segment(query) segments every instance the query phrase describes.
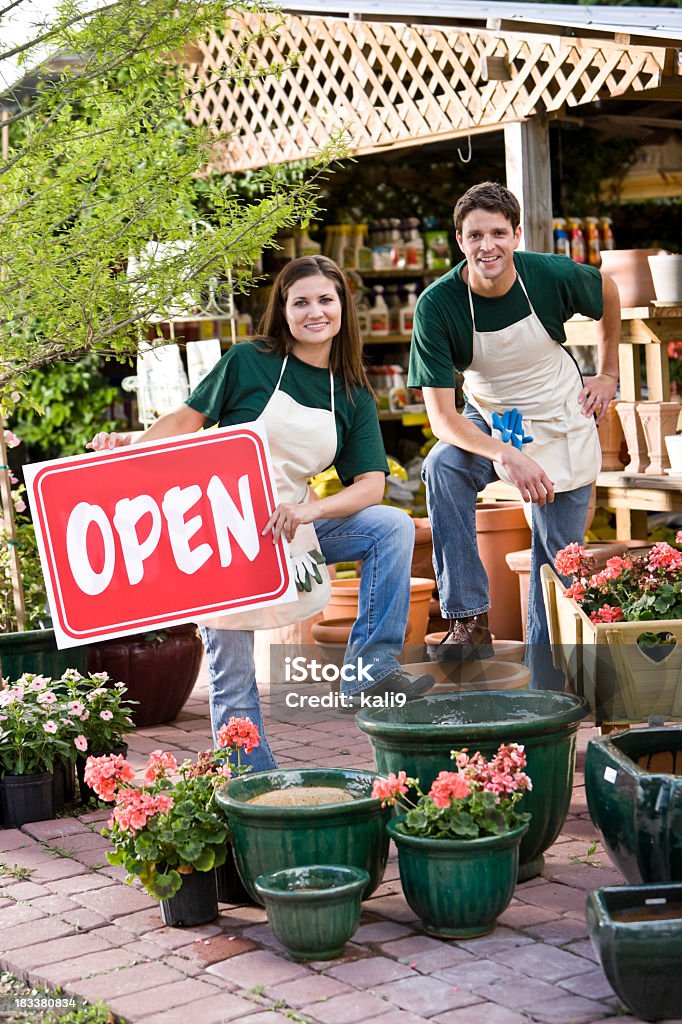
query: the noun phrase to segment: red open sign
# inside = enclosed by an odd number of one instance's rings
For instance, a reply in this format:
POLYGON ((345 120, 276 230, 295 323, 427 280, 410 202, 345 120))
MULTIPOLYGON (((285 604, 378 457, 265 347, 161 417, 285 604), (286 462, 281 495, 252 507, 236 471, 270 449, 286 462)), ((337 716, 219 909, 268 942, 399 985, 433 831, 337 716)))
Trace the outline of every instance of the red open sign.
POLYGON ((58 646, 67 647, 242 610, 296 600, 296 589, 290 573, 287 543, 260 536, 277 503, 267 443, 262 427, 255 423, 26 466, 25 474, 58 646))

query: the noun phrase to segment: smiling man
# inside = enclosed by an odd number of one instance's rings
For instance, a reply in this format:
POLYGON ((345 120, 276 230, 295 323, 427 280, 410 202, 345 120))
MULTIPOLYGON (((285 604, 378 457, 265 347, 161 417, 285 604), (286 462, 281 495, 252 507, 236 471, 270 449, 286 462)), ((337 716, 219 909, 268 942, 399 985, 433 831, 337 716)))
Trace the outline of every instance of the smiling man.
POLYGON ((570 542, 583 540, 592 485, 601 467, 601 453, 596 428, 616 390, 621 308, 616 285, 596 268, 577 264, 566 257, 517 251, 521 239, 520 206, 514 194, 497 183, 485 182, 469 189, 458 201, 453 214, 457 240, 466 260, 424 290, 415 309, 408 384, 423 389, 430 424, 438 442, 427 457, 423 470, 433 534, 434 560, 443 615, 451 627, 438 650, 438 660, 464 661, 493 655, 492 640, 488 625, 489 587, 476 542, 475 507, 478 492, 497 477, 515 485, 524 501, 532 503, 532 553, 528 616, 527 657, 536 687, 552 688, 563 684, 551 667, 539 568, 570 542), (564 323, 577 312, 597 320, 598 374, 585 380, 565 346, 564 323), (455 370, 463 373, 466 404, 461 414, 455 407, 455 370))

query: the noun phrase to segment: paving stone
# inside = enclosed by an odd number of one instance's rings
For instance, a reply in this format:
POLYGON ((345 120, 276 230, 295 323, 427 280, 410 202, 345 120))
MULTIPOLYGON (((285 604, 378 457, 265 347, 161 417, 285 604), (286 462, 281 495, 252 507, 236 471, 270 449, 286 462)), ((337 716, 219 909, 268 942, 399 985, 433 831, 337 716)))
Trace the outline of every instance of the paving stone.
POLYGON ((265 984, 271 985, 281 981, 310 976, 307 968, 263 950, 246 953, 212 965, 207 968, 208 971, 237 984, 243 989, 249 989, 255 986, 265 984))
POLYGON ((30 881, 16 881, 11 878, 7 878, 7 883, 2 889, 2 895, 14 901, 29 901, 50 895, 50 888, 30 881))
POLYGON ((598 964, 599 959, 592 945, 591 940, 586 939, 568 943, 564 947, 567 951, 583 957, 598 964))
POLYGON ((193 941, 200 940, 207 940, 214 936, 222 934, 219 925, 210 924, 188 928, 179 928, 165 927, 153 933, 153 941, 168 950, 175 950, 184 946, 193 941))
POLYGON ((194 961, 208 966, 257 949, 257 943, 241 936, 219 934, 208 939, 196 941, 188 945, 180 947, 177 952, 188 957, 194 961))
POLYGON ((147 907, 143 910, 130 914, 126 914, 116 919, 116 927, 127 931, 133 934, 143 934, 153 930, 159 930, 164 927, 159 911, 158 906, 155 900, 155 905, 147 907))
POLYGON ((363 1024, 376 1018, 380 1018, 383 1014, 393 1010, 394 1006, 372 994, 361 992, 355 992, 351 994, 334 997, 324 1002, 308 1004, 302 1007, 300 1011, 301 1015, 312 1017, 323 1024, 363 1024))
POLYGON ((589 1024, 593 1021, 602 1020, 605 1012, 605 1004, 575 995, 562 995, 556 991, 553 996, 544 1002, 537 1001, 533 1003, 532 1015, 534 1020, 546 1024, 589 1024))
MULTIPOLYGON (((113 888, 112 881, 108 878, 95 873, 87 872, 78 876, 49 882, 49 889, 53 892, 74 897, 80 894, 99 892, 107 888, 113 888)), ((93 895, 92 900, 96 901, 97 897, 93 895)))
POLYGON ((380 916, 397 922, 415 929, 420 925, 418 919, 405 900, 404 896, 396 894, 370 898, 367 902, 367 909, 380 916))
MULTIPOLYGON (((110 920, 126 916, 132 912, 148 908, 153 898, 146 893, 124 885, 112 885, 107 878, 107 885, 94 892, 82 892, 73 895, 80 904, 93 910, 110 920)), ((155 900, 156 907, 158 913, 158 904, 155 900)))
POLYGON ((64 920, 74 925, 80 930, 87 930, 98 929, 108 924, 108 919, 103 917, 94 911, 87 908, 76 905, 75 909, 69 909, 60 913, 60 917, 64 920))
MULTIPOLYGON (((195 977, 204 974, 204 966, 189 959, 175 954, 163 957, 164 964, 190 977, 195 977)), ((206 983, 212 985, 213 979, 202 978, 206 983)))
POLYGON ((62 915, 68 911, 80 909, 78 904, 67 897, 54 894, 50 894, 31 901, 31 908, 39 911, 43 914, 52 915, 62 915))
POLYGON ((246 929, 242 933, 244 937, 254 942, 255 946, 264 946, 268 948, 284 955, 288 955, 286 949, 279 940, 275 937, 269 924, 266 923, 246 929))
POLYGON ((83 980, 68 982, 64 987, 67 992, 79 995, 92 1003, 99 999, 108 1004, 113 1000, 133 993, 156 988, 177 981, 183 981, 183 974, 160 963, 152 963, 148 962, 127 968, 117 969, 83 980))
POLYGON ((434 977, 429 978, 427 982, 423 976, 412 975, 412 977, 376 987, 374 993, 383 997, 402 1008, 430 1017, 448 1010, 468 1005, 477 1001, 477 997, 457 985, 449 984, 434 977))
MULTIPOLYGON (((36 967, 65 961, 75 957, 81 957, 93 953, 111 950, 111 946, 93 933, 64 936, 59 936, 50 941, 40 941, 34 944, 12 951, 13 962, 20 968, 36 967)), ((42 925, 39 933, 42 934, 42 925)))
POLYGON ((49 847, 60 851, 66 855, 71 855, 80 851, 91 849, 111 850, 112 846, 110 842, 97 832, 93 832, 86 826, 82 826, 83 831, 77 834, 54 838, 49 841, 49 847))
POLYGON ((2 859, 2 854, 18 849, 31 844, 31 838, 18 829, 9 829, 0 831, 0 859, 2 859))
POLYGON ((550 945, 539 943, 534 943, 529 946, 525 946, 509 952, 499 954, 496 958, 499 962, 506 964, 511 968, 531 977, 553 982, 584 973, 584 959, 550 945))
POLYGON ((459 940, 456 945, 480 957, 488 958, 509 950, 515 950, 522 945, 532 945, 533 941, 531 937, 507 928, 497 928, 488 935, 468 940, 459 940))
POLYGON ((463 989, 476 991, 484 986, 499 982, 511 984, 518 984, 518 977, 516 972, 511 970, 505 965, 487 959, 471 960, 434 972, 434 976, 440 980, 463 989))
POLYGON ((54 881, 89 875, 89 869, 85 866, 77 861, 63 858, 55 859, 51 856, 48 861, 45 861, 37 865, 35 871, 31 876, 33 881, 37 883, 54 881))
POLYGON ((484 1002, 469 1005, 465 1008, 456 1010, 431 1018, 432 1024, 528 1024, 529 1018, 507 1008, 484 1002))
POLYGON ((371 1018, 371 1021, 376 1021, 380 1024, 430 1024, 430 1020, 427 1018, 408 1011, 398 1009, 394 1009, 378 1017, 371 1018))
POLYGON ((544 942, 565 945, 572 941, 587 938, 588 933, 585 922, 566 917, 562 917, 536 926, 531 926, 527 930, 530 935, 544 942))
POLYGON ((105 951, 90 954, 40 967, 38 971, 29 974, 29 980, 35 984, 41 981, 45 981, 54 986, 63 987, 66 983, 75 981, 115 970, 132 964, 137 960, 133 954, 124 949, 111 948, 105 951))
POLYGON ((557 914, 553 911, 548 910, 529 904, 524 903, 518 900, 513 900, 509 907, 498 918, 498 925, 510 928, 531 930, 533 926, 557 920, 557 914))
POLYGON ((18 951, 24 947, 34 945, 39 934, 42 941, 49 941, 64 936, 73 935, 75 931, 74 927, 58 919, 44 917, 33 922, 30 928, 22 923, 13 927, 0 929, 0 951, 14 957, 18 951))
POLYGON ((264 1010, 246 1018, 244 1024, 291 1024, 291 1018, 274 1010, 264 1010))
MULTIPOLYGON (((4 901, 7 905, 2 908, 0 921, 1 920, 3 929, 45 918, 47 914, 41 913, 33 904, 28 904, 14 903, 10 901, 4 901)), ((0 937, 0 947, 2 942, 0 937)))
POLYGON ((213 989, 198 979, 186 979, 169 984, 159 986, 109 1000, 108 1005, 113 1012, 129 1019, 136 1019, 158 1013, 168 1009, 194 1002, 200 999, 213 997, 213 989))
POLYGON ((410 977, 413 973, 411 969, 385 957, 371 956, 356 961, 338 966, 331 966, 326 973, 328 977, 332 977, 361 989, 373 989, 384 983, 403 978, 410 977))
POLYGON ((378 921, 370 923, 361 924, 353 937, 355 942, 359 944, 370 943, 382 943, 387 942, 414 934, 411 930, 401 925, 391 921, 378 921))
POLYGON ((27 824, 23 826, 23 832, 39 841, 49 841, 53 839, 74 835, 88 831, 87 826, 77 819, 73 818, 61 818, 27 824))
POLYGON ((559 982, 559 987, 589 999, 611 999, 615 994, 606 976, 601 969, 588 972, 584 972, 578 976, 564 980, 559 982))
POLYGON ((310 976, 268 986, 265 990, 265 995, 274 1001, 283 1000, 287 1005, 296 1009, 324 1000, 328 1000, 336 996, 348 994, 354 991, 349 985, 326 975, 311 975, 310 976))
POLYGON ((519 887, 516 891, 518 898, 525 902, 561 913, 572 910, 579 911, 582 915, 585 901, 585 893, 567 886, 545 881, 544 885, 532 887, 519 887))

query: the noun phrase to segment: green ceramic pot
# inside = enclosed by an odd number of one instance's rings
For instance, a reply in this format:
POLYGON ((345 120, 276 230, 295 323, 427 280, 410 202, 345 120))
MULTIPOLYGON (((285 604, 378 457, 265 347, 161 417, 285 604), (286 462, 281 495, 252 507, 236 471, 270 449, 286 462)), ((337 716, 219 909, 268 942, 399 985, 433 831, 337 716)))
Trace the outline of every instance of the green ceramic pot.
POLYGON ((255 890, 265 905, 271 927, 276 937, 296 960, 328 960, 340 956, 346 943, 356 931, 360 920, 362 894, 370 879, 367 871, 355 867, 314 865, 281 870, 261 875, 254 882, 255 890))
POLYGON ((355 716, 359 728, 369 735, 373 746, 377 771, 382 775, 402 770, 419 779, 422 790, 426 791, 440 771, 452 769, 451 750, 466 747, 471 751, 479 750, 490 758, 501 743, 516 742, 525 745, 528 772, 534 788, 523 796, 519 809, 532 814, 530 826, 521 845, 519 881, 539 875, 544 863, 543 853, 559 835, 570 804, 576 755, 576 735, 580 722, 588 713, 588 705, 583 698, 559 692, 536 690, 513 691, 478 691, 438 694, 409 702, 402 708, 364 709, 355 716))
POLYGON ((682 882, 682 726, 664 728, 641 728, 594 739, 588 744, 585 767, 586 796, 591 817, 613 862, 629 883, 682 882))
POLYGON ((53 629, 43 629, 4 634, 0 634, 0 669, 3 677, 14 681, 26 672, 41 674, 54 679, 59 679, 68 668, 74 668, 83 674, 87 673, 87 646, 61 650, 57 648, 53 629))
POLYGON ((611 986, 633 1016, 648 1021, 680 1017, 682 999, 682 885, 610 886, 592 892, 587 896, 586 917, 589 934, 611 986))
POLYGON ((370 876, 362 898, 368 897, 380 883, 385 869, 389 842, 385 827, 391 815, 391 808, 381 808, 380 800, 371 798, 372 785, 376 775, 369 771, 319 768, 274 770, 230 779, 217 793, 217 801, 227 814, 239 875, 252 898, 262 903, 253 883, 259 875, 287 868, 318 864, 352 866, 366 870, 370 876), (282 790, 297 786, 332 787, 346 791, 354 799, 345 803, 330 803, 311 806, 268 806, 248 803, 251 799, 272 790, 282 790))
POLYGON ((405 897, 410 907, 420 917, 425 933, 442 938, 470 938, 487 934, 494 929, 496 919, 511 902, 517 879, 520 843, 529 826, 523 825, 505 834, 470 840, 457 840, 422 838, 403 834, 398 827, 404 815, 389 823, 388 830, 398 849, 400 877, 405 897))

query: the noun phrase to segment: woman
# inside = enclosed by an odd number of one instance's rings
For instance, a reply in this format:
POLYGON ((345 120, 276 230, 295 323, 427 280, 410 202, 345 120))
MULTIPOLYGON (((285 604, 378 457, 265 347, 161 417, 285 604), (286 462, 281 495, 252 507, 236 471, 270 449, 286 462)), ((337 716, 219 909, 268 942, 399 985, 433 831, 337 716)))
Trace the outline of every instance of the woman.
MULTIPOLYGON (((435 680, 427 675, 414 678, 402 672, 394 656, 402 647, 409 603, 409 579, 415 527, 402 511, 380 505, 388 470, 373 397, 363 367, 358 322, 346 278, 334 262, 323 256, 302 256, 286 265, 274 282, 258 340, 233 346, 190 395, 185 405, 159 419, 135 440, 145 441, 192 432, 214 424, 224 426, 259 420, 267 432, 280 503, 263 531, 292 542, 299 528, 312 522, 321 551, 328 563, 362 559, 358 617, 350 634, 346 664, 365 667, 365 672, 340 684, 351 708, 359 703, 358 694, 399 693, 410 699, 428 690, 435 680), (306 479, 333 464, 344 486, 338 494, 311 501, 306 479)), ((248 716, 259 728, 262 744, 244 759, 255 770, 266 770, 276 765, 264 734, 254 666, 253 629, 229 628, 229 615, 221 628, 200 624, 209 667, 211 720, 214 734, 231 715, 248 716)), ((98 433, 88 447, 104 450, 132 443, 131 435, 98 433)))

